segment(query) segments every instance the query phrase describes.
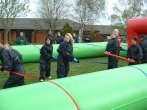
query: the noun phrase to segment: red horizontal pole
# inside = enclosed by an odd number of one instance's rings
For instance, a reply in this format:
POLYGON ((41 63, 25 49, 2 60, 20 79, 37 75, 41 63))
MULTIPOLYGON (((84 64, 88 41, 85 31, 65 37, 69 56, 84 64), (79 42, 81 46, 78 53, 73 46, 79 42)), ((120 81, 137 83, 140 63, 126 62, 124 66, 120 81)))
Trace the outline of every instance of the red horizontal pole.
POLYGON ((113 54, 109 52, 105 52, 103 53, 109 56, 110 56, 121 59, 122 60, 133 63, 136 63, 136 61, 132 59, 130 59, 120 56, 113 54))

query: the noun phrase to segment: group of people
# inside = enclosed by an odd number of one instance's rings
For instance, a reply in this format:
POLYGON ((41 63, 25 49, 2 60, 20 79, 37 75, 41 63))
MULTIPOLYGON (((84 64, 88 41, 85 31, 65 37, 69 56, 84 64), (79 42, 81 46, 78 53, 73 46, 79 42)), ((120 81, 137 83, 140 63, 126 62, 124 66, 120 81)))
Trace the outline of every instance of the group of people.
MULTIPOLYGON (((57 32, 57 35, 55 36, 54 37, 51 31, 49 31, 47 37, 48 37, 52 40, 52 44, 53 43, 59 44, 64 41, 64 36, 62 36, 60 32, 57 32)), ((16 38, 16 44, 19 45, 25 45, 29 44, 27 39, 22 31, 18 34, 20 35, 16 38)), ((74 43, 78 43, 79 41, 78 37, 74 32, 73 35, 74 43)))
MULTIPOLYGON (((2 66, 0 66, 0 70, 2 71, 5 70, 11 73, 3 88, 15 87, 16 86, 24 85, 24 77, 25 71, 23 66, 23 62, 21 54, 17 51, 13 49, 8 45, 10 44, 4 44, 4 45, 0 43, 0 59, 2 63, 2 66)), ((74 40, 71 34, 70 33, 66 33, 64 39, 62 42, 61 41, 57 50, 58 54, 57 61, 57 78, 61 78, 66 77, 68 76, 69 68, 69 62, 73 62, 77 63, 79 62, 73 55, 73 44, 74 40)), ((49 78, 51 78, 50 72, 51 70, 51 59, 52 59, 56 58, 53 55, 53 45, 52 47, 53 40, 51 37, 47 36, 45 40, 45 43, 40 50, 40 74, 39 81, 44 81, 46 77, 49 78)))
MULTIPOLYGON (((69 62, 73 62, 77 63, 79 62, 75 57, 74 59, 73 52, 73 44, 74 40, 71 34, 72 33, 66 33, 63 41, 61 42, 60 43, 58 49, 57 48, 58 55, 56 59, 57 59, 57 78, 60 78, 67 77, 69 70, 69 62)), ((53 40, 50 36, 47 36, 45 40, 45 43, 40 50, 40 55, 41 53, 40 60, 40 81, 44 81, 45 79, 45 77, 51 78, 50 72, 51 70, 51 59, 55 59, 55 57, 53 55, 53 48, 52 44, 53 40)))
MULTIPOLYGON (((128 48, 127 53, 127 57, 129 62, 128 65, 132 65, 144 63, 147 63, 147 36, 145 35, 141 35, 140 38, 141 38, 141 42, 139 46, 137 37, 134 36, 132 39, 131 44, 132 45, 128 48), (131 62, 131 61, 135 61, 136 62, 131 62)), ((119 54, 122 49, 122 41, 123 41, 121 37, 120 38, 118 29, 114 29, 113 33, 108 41, 107 46, 105 51, 107 52, 105 53, 110 53, 116 55, 120 56, 119 55, 119 54)), ((108 56, 108 69, 117 68, 118 66, 118 61, 119 59, 115 57, 111 56, 108 56)))
MULTIPOLYGON (((45 80, 45 78, 51 78, 51 73, 50 75, 51 69, 51 62, 52 58, 57 60, 57 78, 61 78, 66 77, 68 76, 69 68, 69 62, 73 62, 77 63, 79 62, 73 55, 73 44, 74 40, 71 34, 72 33, 66 33, 64 37, 62 38, 60 37, 56 39, 56 41, 59 45, 58 49, 57 50, 58 54, 57 59, 53 55, 53 47, 52 45, 54 41, 53 37, 50 35, 47 36, 44 44, 40 50, 40 74, 39 81, 41 81, 41 82, 45 80)), ((2 66, 0 66, 1 71, 5 70, 10 72, 10 75, 3 88, 15 87, 16 86, 24 85, 24 77, 25 71, 23 66, 23 62, 21 54, 17 51, 9 46, 9 44, 4 44, 3 46, 0 42, 0 59, 2 63, 2 66), (19 75, 17 74, 13 74, 15 73, 19 73, 19 75)), ((133 63, 129 62, 129 65, 131 65, 143 63, 147 63, 147 36, 142 35, 141 38, 141 43, 139 46, 137 42, 138 40, 135 36, 132 40, 132 45, 128 48, 127 53, 128 60, 134 60, 137 62, 133 63)), ((113 33, 107 44, 106 48, 106 52, 114 54, 118 56, 122 48, 122 39, 119 35, 119 33, 118 29, 114 29, 113 33)), ((108 56, 108 69, 117 68, 118 66, 118 59, 114 57, 110 56, 108 56)), ((17 40, 17 42, 21 44, 25 44, 26 42, 25 38, 19 38, 22 39, 21 43, 19 42, 20 40, 17 40)), ((20 33, 21 36, 23 36, 23 33, 20 33)), ((58 33, 58 36, 60 36, 60 33, 58 33)))
MULTIPOLYGON (((58 31, 56 35, 53 35, 51 31, 49 31, 47 37, 51 39, 52 40, 52 44, 59 44, 64 41, 64 37, 65 39, 64 35, 63 37, 62 34, 59 32, 58 31)), ((73 33, 72 38, 74 39, 73 43, 78 43, 79 42, 78 37, 75 33, 73 33)))

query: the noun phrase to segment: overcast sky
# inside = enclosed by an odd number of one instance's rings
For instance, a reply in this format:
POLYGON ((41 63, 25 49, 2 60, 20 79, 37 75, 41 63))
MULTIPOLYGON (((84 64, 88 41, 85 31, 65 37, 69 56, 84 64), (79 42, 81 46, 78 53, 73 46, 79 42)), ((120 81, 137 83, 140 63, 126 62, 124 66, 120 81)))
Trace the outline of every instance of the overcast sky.
MULTIPOLYGON (((35 17, 34 11, 35 13, 39 4, 38 3, 39 0, 30 0, 30 9, 32 10, 28 16, 26 17, 31 18, 35 17)), ((112 10, 113 4, 117 2, 119 0, 106 0, 107 5, 108 3, 107 7, 107 11, 108 15, 112 14, 114 12, 112 10)), ((108 21, 107 16, 106 18, 100 19, 101 20, 97 23, 95 24, 108 25, 110 24, 110 21, 108 21)), ((68 0, 69 2, 73 2, 75 0, 68 0)))

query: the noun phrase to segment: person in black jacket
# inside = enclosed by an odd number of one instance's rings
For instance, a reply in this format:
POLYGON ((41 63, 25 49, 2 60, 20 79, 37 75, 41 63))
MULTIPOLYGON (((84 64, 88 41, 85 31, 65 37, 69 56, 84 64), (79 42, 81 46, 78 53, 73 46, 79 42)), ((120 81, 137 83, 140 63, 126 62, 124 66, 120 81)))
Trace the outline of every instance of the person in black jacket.
POLYGON ((74 59, 73 52, 73 41, 74 41, 71 34, 70 33, 66 33, 68 34, 65 34, 65 38, 63 42, 60 44, 58 49, 57 49, 59 56, 58 54, 57 63, 57 77, 60 78, 67 77, 69 70, 69 62, 74 59))
POLYGON ((51 39, 49 40, 53 43, 51 44, 55 43, 55 38, 52 32, 50 31, 49 31, 47 36, 46 39, 51 39))
POLYGON ((45 43, 40 50, 40 55, 41 53, 40 60, 40 80, 41 82, 45 80, 45 77, 51 78, 50 72, 51 70, 51 61, 50 61, 53 57, 53 51, 52 40, 51 42, 50 38, 46 38, 45 41, 45 43))
MULTIPOLYGON (((106 50, 105 51, 113 54, 118 55, 118 53, 119 41, 117 40, 115 35, 113 34, 112 33, 111 38, 108 42, 106 48, 106 50)), ((110 56, 108 56, 108 69, 117 68, 118 66, 117 62, 117 58, 110 56)))
POLYGON ((141 38, 141 42, 140 47, 141 45, 143 55, 141 63, 147 63, 147 35, 142 35, 141 38))
POLYGON ((4 50, 5 49, 11 50, 13 52, 18 56, 22 64, 23 64, 23 62, 22 55, 16 50, 9 46, 11 45, 7 44, 4 44, 3 48, 4 46, 4 50))
POLYGON ((133 65, 142 63, 141 62, 142 56, 143 56, 141 47, 138 45, 137 44, 137 39, 135 36, 132 40, 132 45, 128 48, 127 53, 128 60, 132 60, 131 59, 136 61, 136 63, 132 63, 130 61, 128 65, 133 65))
POLYGON ((86 43, 92 42, 93 40, 91 36, 90 35, 86 35, 88 36, 83 37, 83 41, 86 43))
POLYGON ((64 37, 60 35, 62 34, 59 32, 58 32, 56 37, 55 40, 57 44, 59 44, 64 41, 64 37))
POLYGON ((75 32, 74 34, 73 32, 73 35, 74 43, 78 43, 79 42, 78 37, 75 32))
MULTIPOLYGON (((17 51, 13 49, 13 50, 7 47, 7 48, 4 48, 1 44, 0 51, 0 57, 2 64, 1 68, 0 66, 2 72, 4 70, 10 71, 10 75, 8 79, 4 85, 3 88, 8 88, 18 86, 24 85, 24 77, 22 76, 20 76, 16 74, 13 73, 16 72, 20 74, 24 74, 25 72, 23 65, 23 61, 20 59, 20 55, 22 55, 17 51)), ((4 46, 6 47, 6 45, 4 46)))
POLYGON ((23 32, 20 32, 20 36, 17 37, 16 40, 17 45, 27 45, 28 43, 27 38, 25 37, 23 32))

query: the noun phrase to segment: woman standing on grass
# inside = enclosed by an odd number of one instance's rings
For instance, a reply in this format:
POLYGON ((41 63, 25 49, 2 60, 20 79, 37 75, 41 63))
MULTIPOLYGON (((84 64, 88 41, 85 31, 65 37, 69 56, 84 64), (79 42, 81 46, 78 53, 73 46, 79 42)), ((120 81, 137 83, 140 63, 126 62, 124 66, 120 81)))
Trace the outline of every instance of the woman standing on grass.
POLYGON ((65 33, 65 38, 63 42, 60 44, 58 49, 57 49, 59 56, 58 54, 57 63, 57 77, 60 78, 67 77, 69 70, 69 61, 73 60, 74 59, 73 54, 73 43, 74 41, 72 36, 71 33, 67 33, 66 35, 65 33))
POLYGON ((50 61, 53 57, 53 49, 52 42, 50 38, 46 38, 45 40, 45 44, 44 45, 40 50, 40 55, 41 53, 40 60, 40 80, 41 82, 45 80, 45 77, 51 78, 50 72, 51 70, 51 62, 50 61))

